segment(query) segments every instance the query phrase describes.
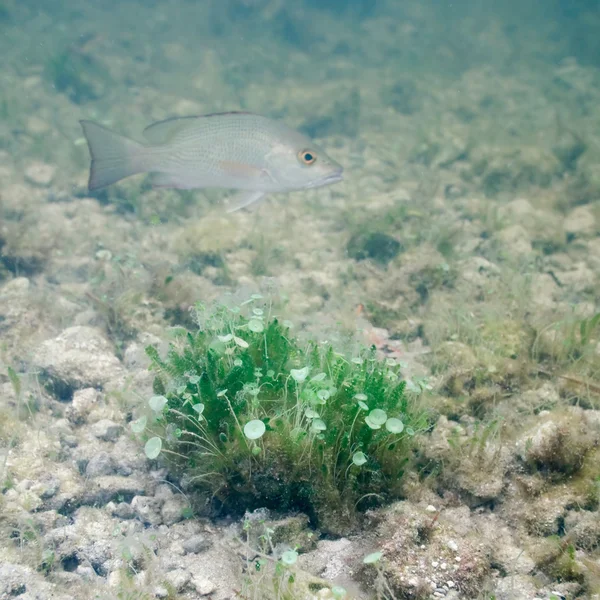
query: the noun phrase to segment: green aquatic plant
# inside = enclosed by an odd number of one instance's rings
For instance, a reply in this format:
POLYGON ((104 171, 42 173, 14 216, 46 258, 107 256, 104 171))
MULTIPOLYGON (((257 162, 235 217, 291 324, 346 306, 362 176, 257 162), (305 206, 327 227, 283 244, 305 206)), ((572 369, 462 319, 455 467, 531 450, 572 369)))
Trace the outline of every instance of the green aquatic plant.
POLYGON ((103 64, 90 53, 85 50, 84 40, 79 44, 65 49, 61 52, 50 56, 45 65, 45 75, 48 81, 58 92, 63 93, 74 103, 79 104, 97 100, 102 97, 111 81, 110 74, 103 64))
POLYGON ((149 399, 146 412, 132 423, 132 430, 145 438, 147 456, 153 459, 164 456, 184 475, 189 484, 207 492, 233 512, 264 506, 305 511, 323 529, 343 530, 352 523, 357 510, 372 505, 374 501, 397 496, 415 436, 428 425, 424 411, 418 407, 417 394, 407 393, 396 360, 379 361, 373 348, 363 348, 348 355, 327 344, 301 340, 292 334, 291 324, 272 315, 269 305, 261 306, 261 298, 256 295, 239 307, 196 308, 197 330, 192 332, 179 328, 165 358, 152 345, 146 349, 156 375, 154 382, 155 396, 149 399))

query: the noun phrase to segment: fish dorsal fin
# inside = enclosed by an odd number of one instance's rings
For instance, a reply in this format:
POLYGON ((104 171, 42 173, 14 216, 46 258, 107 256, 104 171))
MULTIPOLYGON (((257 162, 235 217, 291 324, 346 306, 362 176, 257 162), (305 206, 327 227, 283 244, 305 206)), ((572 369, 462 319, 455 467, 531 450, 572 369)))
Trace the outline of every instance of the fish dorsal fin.
POLYGON ((234 115, 248 115, 255 116, 251 113, 242 111, 229 111, 231 112, 214 113, 203 115, 179 117, 175 117, 160 121, 149 126, 143 131, 144 136, 151 144, 164 144, 170 141, 181 131, 190 125, 195 120, 213 117, 224 117, 234 115))
POLYGON ((147 127, 143 132, 144 137, 152 144, 164 144, 170 141, 181 131, 190 125, 193 121, 198 119, 200 117, 194 116, 190 116, 188 117, 177 117, 157 122, 147 127))

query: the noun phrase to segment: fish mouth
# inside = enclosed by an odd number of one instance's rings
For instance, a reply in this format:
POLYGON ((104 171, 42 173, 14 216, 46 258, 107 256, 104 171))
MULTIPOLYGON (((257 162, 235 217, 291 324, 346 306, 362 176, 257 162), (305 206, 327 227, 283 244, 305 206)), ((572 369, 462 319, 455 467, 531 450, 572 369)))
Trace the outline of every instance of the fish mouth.
POLYGON ((340 168, 333 172, 325 176, 306 185, 305 189, 320 187, 331 184, 336 183, 343 180, 343 168, 340 168))

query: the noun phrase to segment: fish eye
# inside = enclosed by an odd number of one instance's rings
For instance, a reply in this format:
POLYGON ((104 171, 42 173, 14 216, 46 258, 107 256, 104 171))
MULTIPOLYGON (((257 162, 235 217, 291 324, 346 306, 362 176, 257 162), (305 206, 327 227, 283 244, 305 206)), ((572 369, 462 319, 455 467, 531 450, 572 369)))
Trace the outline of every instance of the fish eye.
POLYGON ((307 165, 311 165, 316 161, 317 157, 315 152, 306 149, 299 152, 298 156, 301 162, 307 165))

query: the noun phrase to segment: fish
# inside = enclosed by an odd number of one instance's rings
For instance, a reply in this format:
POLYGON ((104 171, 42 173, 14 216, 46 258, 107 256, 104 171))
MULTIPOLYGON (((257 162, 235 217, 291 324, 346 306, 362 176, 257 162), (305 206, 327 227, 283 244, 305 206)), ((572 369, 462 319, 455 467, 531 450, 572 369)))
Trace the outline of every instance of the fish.
POLYGON ((336 183, 343 179, 343 167, 327 155, 325 151, 308 137, 288 126, 284 122, 249 112, 226 112, 199 116, 179 117, 157 122, 147 127, 143 133, 147 143, 142 143, 116 133, 97 123, 86 120, 80 121, 88 145, 91 161, 88 186, 90 191, 97 190, 139 173, 150 173, 153 187, 183 189, 220 188, 234 189, 238 192, 229 203, 228 213, 257 203, 270 193, 287 192, 315 188, 336 183))

